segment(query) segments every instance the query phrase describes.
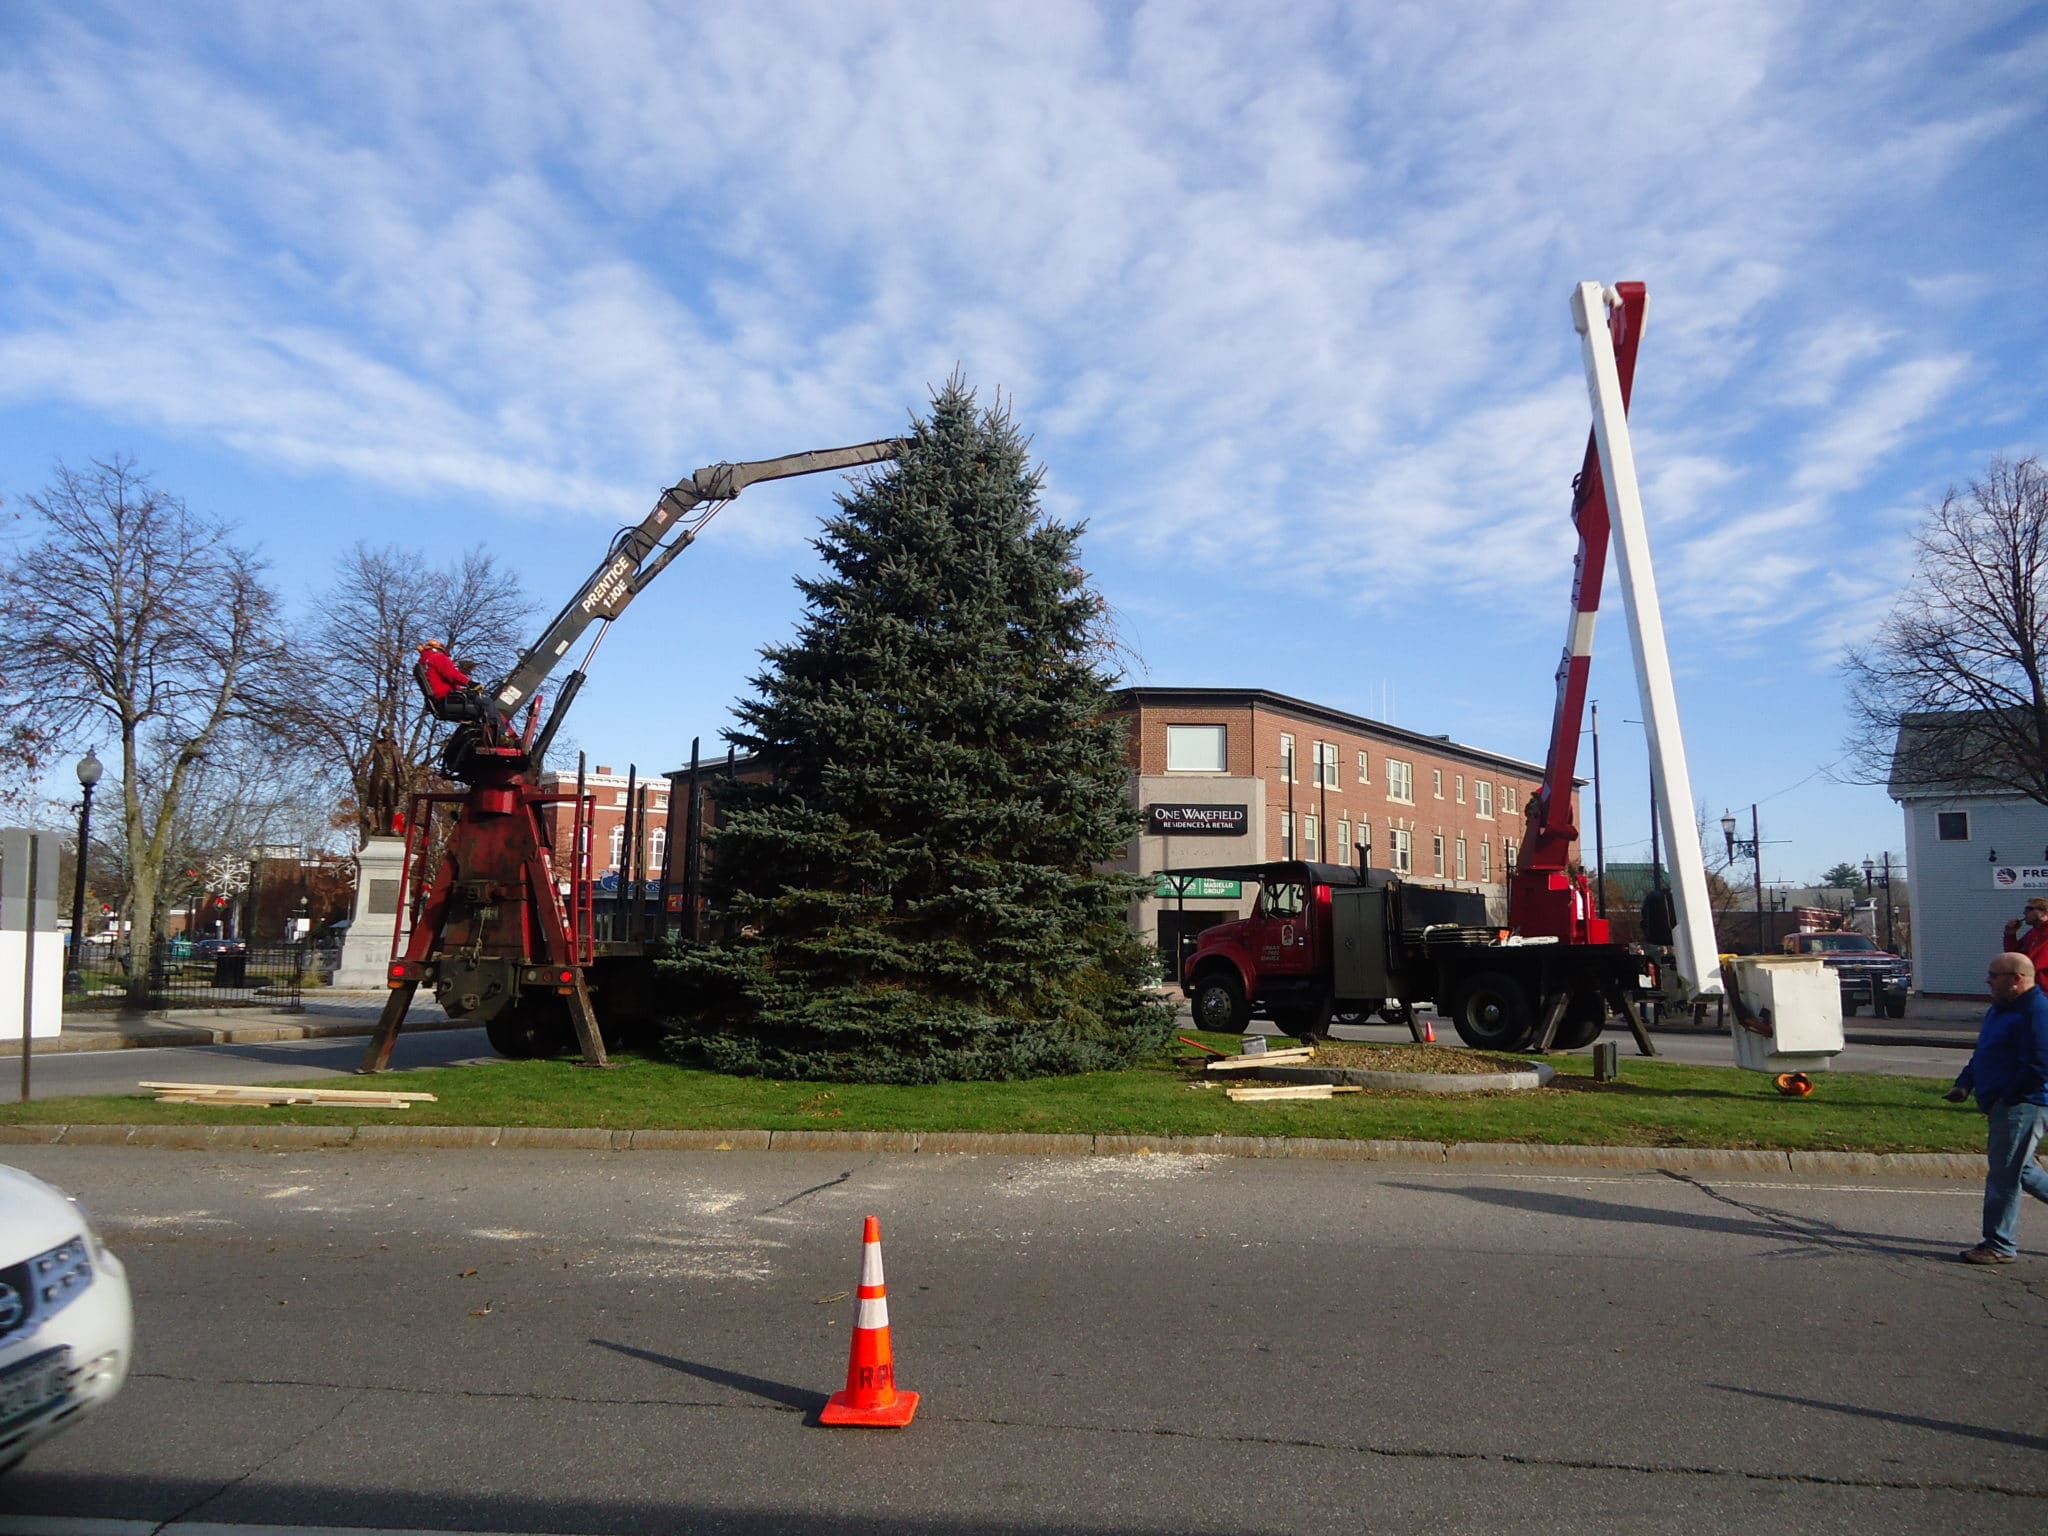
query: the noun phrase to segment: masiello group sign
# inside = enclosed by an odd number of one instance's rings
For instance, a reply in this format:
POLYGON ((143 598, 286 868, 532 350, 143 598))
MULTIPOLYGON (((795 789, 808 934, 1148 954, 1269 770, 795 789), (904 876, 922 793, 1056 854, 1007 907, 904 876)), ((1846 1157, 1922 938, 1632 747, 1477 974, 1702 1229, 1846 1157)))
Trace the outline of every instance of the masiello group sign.
POLYGON ((1193 804, 1155 804, 1147 806, 1147 831, 1152 834, 1242 836, 1248 832, 1248 809, 1247 805, 1193 804))

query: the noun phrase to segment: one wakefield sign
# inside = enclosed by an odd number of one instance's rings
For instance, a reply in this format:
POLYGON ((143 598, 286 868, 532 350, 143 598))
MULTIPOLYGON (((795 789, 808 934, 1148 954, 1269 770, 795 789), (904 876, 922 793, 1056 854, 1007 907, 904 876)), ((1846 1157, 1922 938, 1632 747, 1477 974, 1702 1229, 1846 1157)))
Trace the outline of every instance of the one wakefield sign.
POLYGON ((1248 809, 1247 805, 1199 804, 1154 804, 1147 806, 1147 833, 1158 835, 1245 836, 1248 831, 1248 809))

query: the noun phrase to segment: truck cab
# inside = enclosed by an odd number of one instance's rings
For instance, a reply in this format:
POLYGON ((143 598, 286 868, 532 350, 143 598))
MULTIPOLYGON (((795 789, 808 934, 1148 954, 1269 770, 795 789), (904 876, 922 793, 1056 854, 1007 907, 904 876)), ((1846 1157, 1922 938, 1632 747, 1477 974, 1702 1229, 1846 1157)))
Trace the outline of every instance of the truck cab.
POLYGON ((1817 956, 1834 972, 1840 985, 1842 1014, 1852 1017, 1862 1006, 1869 1006, 1873 1016, 1904 1017, 1910 989, 1911 971, 1909 962, 1884 950, 1870 937, 1852 931, 1800 932, 1785 937, 1781 947, 1785 954, 1817 956))
POLYGON ((1358 869, 1298 860, 1231 868, 1225 877, 1256 882, 1260 888, 1250 916, 1202 930, 1181 978, 1198 1028, 1241 1032, 1255 1011, 1264 1013, 1290 1033, 1304 1032, 1329 1011, 1325 981, 1332 941, 1331 887, 1355 887, 1361 883, 1358 869))

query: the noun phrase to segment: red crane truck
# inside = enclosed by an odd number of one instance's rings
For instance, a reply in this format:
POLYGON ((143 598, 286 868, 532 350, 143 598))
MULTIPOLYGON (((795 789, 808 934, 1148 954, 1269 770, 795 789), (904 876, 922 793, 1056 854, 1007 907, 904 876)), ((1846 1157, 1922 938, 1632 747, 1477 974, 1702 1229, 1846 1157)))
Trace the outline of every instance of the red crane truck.
POLYGON ((593 802, 580 783, 574 794, 544 791, 537 785, 544 756, 610 623, 686 547, 725 504, 755 482, 864 466, 896 457, 901 441, 887 439, 756 462, 710 465, 662 492, 646 519, 620 532, 602 562, 504 678, 477 697, 429 701, 444 718, 460 722, 457 743, 443 761, 466 789, 413 797, 386 1003, 359 1070, 383 1070, 416 989, 429 985, 448 1016, 483 1023, 495 1050, 512 1057, 550 1056, 577 1044, 587 1064, 604 1065, 607 1055, 591 994, 606 997, 607 1024, 648 1007, 652 968, 642 936, 605 942, 595 935, 588 835, 593 802), (599 629, 540 727, 538 690, 563 655, 594 624, 599 629), (559 868, 546 830, 547 808, 573 801, 575 828, 568 868, 559 868), (511 723, 523 705, 524 729, 511 723))
MULTIPOLYGON (((1593 382, 1596 423, 1573 485, 1572 517, 1579 535, 1572 604, 1543 779, 1527 807, 1525 836, 1508 880, 1509 927, 1488 929, 1483 899, 1476 893, 1429 887, 1382 871, 1296 861, 1168 872, 1170 878, 1221 878, 1255 882, 1261 887, 1251 917, 1203 930, 1182 972, 1197 1027, 1239 1031, 1256 1011, 1292 1033, 1315 1034, 1338 1012, 1381 1012, 1398 1021, 1415 1002, 1434 1002, 1469 1046, 1494 1050, 1575 1049, 1596 1040, 1611 1009, 1627 1021, 1643 1054, 1655 1054, 1635 1003, 1655 991, 1672 958, 1668 948, 1614 944, 1584 872, 1575 862, 1574 771, 1586 700, 1592 640, 1611 530, 1599 383, 1593 382)), ((1647 306, 1645 285, 1625 282, 1605 294, 1605 326, 1620 415, 1625 417, 1647 306)), ((1661 650, 1661 621, 1637 625, 1639 671, 1669 679, 1661 650), (1644 662, 1641 634, 1655 627, 1655 656, 1644 662)))

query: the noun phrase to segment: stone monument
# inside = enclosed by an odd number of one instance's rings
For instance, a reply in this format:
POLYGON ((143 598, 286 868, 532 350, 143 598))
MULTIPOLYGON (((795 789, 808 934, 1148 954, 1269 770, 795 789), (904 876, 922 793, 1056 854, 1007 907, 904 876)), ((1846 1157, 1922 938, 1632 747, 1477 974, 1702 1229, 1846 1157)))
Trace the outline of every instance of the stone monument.
POLYGON ((355 857, 357 875, 353 910, 332 985, 338 989, 384 989, 397 921, 399 893, 407 843, 401 836, 371 835, 355 857))

